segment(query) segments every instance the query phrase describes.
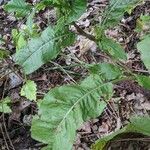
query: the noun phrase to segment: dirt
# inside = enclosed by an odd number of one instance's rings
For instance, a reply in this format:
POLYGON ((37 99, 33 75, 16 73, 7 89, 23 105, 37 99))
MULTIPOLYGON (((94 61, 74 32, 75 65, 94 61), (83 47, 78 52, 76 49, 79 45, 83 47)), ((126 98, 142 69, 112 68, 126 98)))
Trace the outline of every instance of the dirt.
MULTIPOLYGON (((14 64, 12 58, 8 58, 8 59, 0 63, 0 76, 6 75, 2 78, 0 78, 0 98, 10 96, 12 101, 11 107, 12 109, 12 113, 8 115, 0 114, 0 149, 3 150, 9 149, 16 150, 29 150, 33 149, 36 150, 41 149, 44 145, 32 139, 30 131, 32 114, 33 115, 37 113, 37 108, 35 102, 30 102, 26 99, 20 96, 19 93, 24 81, 24 77, 19 67, 14 64), (13 74, 13 78, 9 76, 11 71, 13 74)), ((143 88, 133 81, 127 80, 117 84, 114 88, 115 92, 114 96, 103 113, 97 118, 86 122, 77 132, 77 137, 73 148, 76 150, 89 150, 91 145, 98 139, 107 134, 114 131, 118 128, 124 126, 132 115, 150 115, 149 103, 150 99, 150 91, 143 88)), ((73 64, 77 63, 69 56, 76 55, 81 60, 89 63, 107 61, 102 52, 101 53, 97 47, 95 48, 93 44, 90 50, 86 50, 83 52, 81 41, 84 39, 80 38, 78 42, 64 51, 67 57, 61 56, 56 59, 54 63, 48 63, 28 77, 30 79, 36 82, 38 89, 37 99, 42 99, 45 93, 46 93, 52 88, 66 84, 68 84, 79 81, 86 76, 87 70, 81 66, 77 66, 73 64), (57 65, 61 65, 69 73, 70 77, 57 65), (73 67, 68 66, 70 65, 74 65, 73 67)), ((141 14, 147 13, 150 14, 150 1, 146 1, 144 5, 137 6, 130 15, 128 13, 124 14, 124 22, 120 22, 120 25, 112 31, 117 30, 116 40, 123 39, 121 42, 124 46, 127 53, 134 56, 128 60, 127 66, 140 74, 148 74, 147 72, 143 73, 142 71, 146 69, 141 61, 135 45, 139 40, 139 34, 134 31, 136 27, 136 23, 141 14)), ((0 5, 0 34, 5 38, 5 42, 1 47, 10 51, 10 54, 15 54, 15 49, 12 41, 11 30, 19 26, 20 24, 13 16, 5 12, 0 5)), ((95 24, 97 17, 92 17, 102 12, 108 3, 104 0, 100 0, 100 2, 96 0, 91 0, 88 6, 89 14, 84 18, 79 21, 80 26, 87 31, 90 31, 90 25, 95 24), (91 7, 92 11, 89 11, 91 7)), ((115 144, 110 142, 106 149, 117 150, 128 150, 132 149, 139 150, 148 150, 150 147, 149 141, 117 141, 115 144)), ((55 24, 56 19, 52 9, 50 8, 39 13, 36 17, 36 21, 41 30, 48 24, 47 13, 50 13, 50 23, 55 24)), ((125 138, 134 138, 133 134, 125 138)), ((142 134, 137 136, 142 137, 142 134)), ((31 3, 34 1, 28 1, 31 3)), ((23 25, 24 20, 22 22, 23 25)))

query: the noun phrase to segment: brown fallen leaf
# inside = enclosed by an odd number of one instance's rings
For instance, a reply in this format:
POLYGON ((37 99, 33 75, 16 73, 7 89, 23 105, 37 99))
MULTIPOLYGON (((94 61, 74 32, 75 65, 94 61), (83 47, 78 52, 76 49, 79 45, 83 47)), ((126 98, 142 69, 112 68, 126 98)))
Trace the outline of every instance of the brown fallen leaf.
POLYGON ((85 53, 90 50, 92 51, 96 51, 97 45, 96 47, 96 43, 84 37, 80 37, 80 40, 78 44, 80 52, 79 55, 79 57, 83 55, 85 53))

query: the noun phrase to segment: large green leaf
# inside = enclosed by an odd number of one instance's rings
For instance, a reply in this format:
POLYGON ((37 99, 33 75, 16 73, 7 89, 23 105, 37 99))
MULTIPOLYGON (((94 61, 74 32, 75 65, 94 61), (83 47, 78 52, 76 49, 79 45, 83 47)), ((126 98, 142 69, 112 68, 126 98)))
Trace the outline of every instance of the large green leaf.
POLYGON ((148 70, 150 70, 150 57, 149 59, 150 53, 150 35, 147 35, 142 41, 137 44, 137 47, 139 51, 141 54, 141 58, 145 65, 148 70))
POLYGON ((124 62, 127 58, 126 54, 122 46, 118 43, 111 39, 104 37, 103 37, 99 43, 99 47, 105 52, 113 57, 114 59, 119 60, 124 60, 124 62))
POLYGON ((102 83, 101 78, 97 75, 91 75, 86 79, 79 85, 67 85, 59 87, 53 89, 45 96, 44 100, 39 103, 39 110, 38 115, 33 117, 31 132, 32 130, 32 137, 37 140, 44 143, 48 144, 47 150, 71 150, 73 145, 76 134, 76 130, 86 121, 92 118, 94 118, 101 114, 103 110, 106 106, 106 102, 99 98, 102 96, 105 100, 109 100, 112 96, 113 92, 112 83, 102 83))
POLYGON ((111 27, 114 26, 118 24, 122 18, 125 12, 130 10, 131 9, 135 8, 136 6, 141 0, 110 0, 110 2, 107 8, 106 9, 104 16, 105 18, 103 22, 103 23, 107 29, 107 27, 111 27))
POLYGON ((108 145, 106 144, 110 142, 108 141, 112 141, 116 139, 117 138, 119 138, 119 134, 120 135, 124 133, 132 132, 133 134, 133 132, 136 133, 140 133, 145 135, 150 136, 150 125, 149 127, 150 121, 150 117, 133 117, 135 118, 131 118, 130 123, 125 127, 120 130, 117 131, 112 134, 102 138, 95 143, 92 147, 92 150, 104 150, 106 145, 108 145))
POLYGON ((26 3, 25 0, 10 0, 12 1, 8 2, 9 3, 5 5, 5 10, 7 10, 9 12, 15 12, 18 17, 23 17, 27 15, 28 15, 29 11, 30 13, 31 7, 31 6, 26 3))
POLYGON ((58 27, 57 30, 50 27, 47 27, 42 33, 40 37, 36 38, 32 38, 28 43, 26 47, 24 47, 17 52, 15 56, 15 59, 16 63, 22 66, 26 74, 29 74, 36 70, 44 64, 52 59, 56 58, 59 53, 61 50, 61 49, 70 44, 73 43, 74 39, 74 34, 64 27, 63 30, 58 30, 58 27))

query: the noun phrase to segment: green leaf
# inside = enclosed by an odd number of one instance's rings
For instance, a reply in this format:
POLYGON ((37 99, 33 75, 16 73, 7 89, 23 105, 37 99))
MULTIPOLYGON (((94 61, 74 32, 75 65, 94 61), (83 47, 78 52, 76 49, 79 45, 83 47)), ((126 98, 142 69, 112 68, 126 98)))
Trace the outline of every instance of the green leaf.
POLYGON ((18 50, 26 46, 27 42, 24 37, 23 34, 19 34, 18 38, 17 45, 16 44, 17 50, 18 50))
POLYGON ((27 45, 27 41, 26 40, 23 32, 19 32, 17 29, 13 29, 12 32, 13 41, 16 47, 16 51, 17 51, 22 48, 26 46, 27 45))
POLYGON ((135 8, 140 1, 141 3, 141 0, 110 0, 110 3, 106 9, 104 16, 105 17, 102 23, 105 27, 105 28, 114 26, 118 24, 122 18, 125 12, 131 11, 131 9, 135 8))
POLYGON ((104 37, 103 37, 99 43, 99 47, 105 52, 113 57, 114 59, 119 60, 124 60, 124 62, 127 58, 126 54, 124 50, 120 44, 115 42, 114 40, 104 37))
POLYGON ((17 42, 18 36, 19 33, 17 29, 12 29, 11 33, 12 35, 13 41, 16 45, 17 42))
POLYGON ((76 134, 76 130, 86 121, 92 118, 94 118, 101 114, 106 106, 106 102, 99 99, 102 95, 105 100, 109 100, 112 97, 113 93, 112 83, 102 83, 101 78, 97 75, 92 75, 87 78, 79 85, 67 85, 55 88, 50 91, 45 97, 43 101, 39 103, 39 110, 38 115, 33 117, 31 132, 32 130, 32 137, 37 140, 44 143, 48 144, 49 149, 56 150, 71 150, 75 139, 76 134))
POLYGON ((26 74, 29 74, 33 72, 47 62, 57 57, 58 54, 60 53, 61 49, 70 44, 73 43, 74 39, 74 34, 69 31, 67 27, 66 29, 64 26, 63 30, 53 29, 55 28, 48 27, 42 32, 41 36, 37 38, 33 38, 28 42, 27 46, 21 49, 16 53, 15 58, 16 63, 22 66, 26 74))
POLYGON ((67 22, 70 23, 77 20, 78 18, 79 20, 79 18, 86 10, 87 4, 87 0, 74 0, 70 2, 70 7, 68 7, 69 9, 65 12, 67 12, 66 17, 67 15, 67 22))
POLYGON ((146 89, 150 90, 150 77, 148 76, 140 75, 136 75, 136 78, 139 84, 140 85, 144 87, 146 89))
POLYGON ((0 45, 5 43, 5 41, 0 33, 0 45))
POLYGON ((4 9, 11 13, 14 12, 16 12, 16 15, 19 17, 23 17, 29 14, 31 9, 31 6, 26 3, 25 0, 10 0, 12 1, 8 2, 9 3, 5 5, 4 9))
POLYGON ((9 51, 2 49, 0 49, 0 60, 1 60, 5 58, 9 55, 9 51))
POLYGON ((102 138, 99 140, 93 145, 92 146, 92 150, 104 150, 105 147, 109 141, 111 141, 115 140, 116 136, 118 139, 118 136, 124 133, 132 132, 133 134, 133 132, 136 133, 140 133, 145 135, 150 136, 150 125, 149 127, 150 122, 150 118, 148 117, 133 117, 135 118, 131 118, 130 123, 125 127, 120 130, 117 131, 113 133, 112 134, 102 138))
POLYGON ((37 86, 35 82, 30 80, 27 80, 25 86, 24 84, 21 90, 21 96, 24 96, 28 99, 32 101, 32 100, 36 101, 36 98, 37 86))
POLYGON ((91 72, 92 73, 96 73, 94 74, 100 73, 103 77, 104 79, 109 80, 113 80, 117 78, 118 78, 123 74, 121 70, 118 66, 108 63, 102 63, 98 64, 90 65, 89 69, 91 72))
POLYGON ((144 29, 144 31, 148 31, 150 28, 150 16, 148 15, 144 15, 142 13, 139 19, 137 19, 136 23, 136 27, 135 31, 138 32, 142 32, 144 29))
POLYGON ((104 77, 108 80, 112 80, 117 78, 122 75, 122 73, 119 67, 115 66, 116 65, 106 63, 102 63, 100 66, 101 73, 102 73, 104 77))
POLYGON ((35 10, 34 9, 28 17, 26 23, 28 29, 31 35, 33 34, 33 24, 34 26, 33 18, 35 14, 35 10))
POLYGON ((150 16, 148 14, 146 15, 141 14, 140 18, 144 24, 146 23, 150 23, 150 16))
POLYGON ((145 36, 143 40, 137 44, 137 48, 141 55, 141 58, 147 69, 150 70, 150 58, 149 60, 150 52, 150 48, 149 50, 150 44, 150 35, 146 35, 148 36, 145 36))
POLYGON ((37 5, 37 9, 43 9, 45 5, 46 6, 50 5, 51 6, 56 7, 59 13, 58 18, 62 18, 61 17, 65 18, 66 21, 65 24, 68 24, 72 22, 77 20, 86 10, 87 6, 87 0, 68 0, 70 1, 66 0, 44 0, 39 4, 37 5))
POLYGON ((5 97, 7 98, 0 100, 0 112, 7 113, 11 113, 11 110, 9 104, 11 101, 9 97, 5 97))

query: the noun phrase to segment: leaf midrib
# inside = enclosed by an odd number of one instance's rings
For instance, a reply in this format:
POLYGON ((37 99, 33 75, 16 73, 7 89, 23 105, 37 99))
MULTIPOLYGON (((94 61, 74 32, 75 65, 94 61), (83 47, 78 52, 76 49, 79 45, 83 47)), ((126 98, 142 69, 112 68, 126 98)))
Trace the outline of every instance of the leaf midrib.
POLYGON ((56 132, 58 130, 61 125, 65 120, 69 114, 79 102, 91 93, 96 90, 104 86, 105 86, 111 82, 106 82, 108 83, 104 83, 104 84, 97 87, 91 90, 84 95, 75 102, 73 106, 71 106, 71 107, 65 115, 62 120, 58 125, 56 129, 56 132))
MULTIPOLYGON (((45 43, 38 49, 34 51, 27 57, 26 58, 22 64, 24 67, 24 65, 32 55, 40 50, 46 45, 51 42, 56 40, 69 34, 69 33, 62 36, 57 37, 52 39, 48 39, 50 40, 45 43)), ((30 47, 26 48, 29 49, 29 48, 30 47)))

